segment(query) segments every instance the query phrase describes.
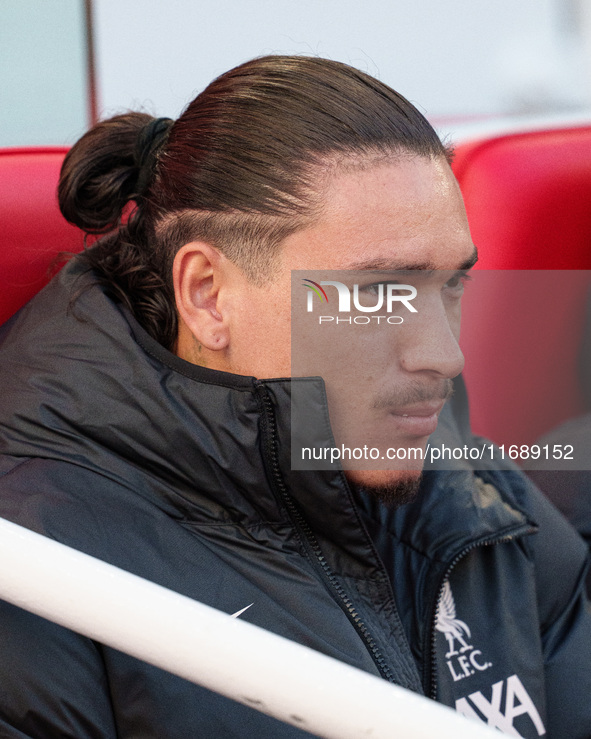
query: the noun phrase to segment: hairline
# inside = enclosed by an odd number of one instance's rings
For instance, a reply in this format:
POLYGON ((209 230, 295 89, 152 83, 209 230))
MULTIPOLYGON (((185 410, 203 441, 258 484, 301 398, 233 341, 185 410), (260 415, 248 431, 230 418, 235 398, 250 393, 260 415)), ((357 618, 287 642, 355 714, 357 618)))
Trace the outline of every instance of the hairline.
POLYGON ((184 244, 194 240, 202 240, 210 244, 242 270, 249 281, 260 287, 268 283, 276 274, 279 267, 283 241, 289 236, 315 225, 326 211, 328 193, 333 179, 341 173, 361 172, 386 164, 396 164, 417 158, 435 160, 443 160, 450 166, 454 150, 442 143, 442 153, 423 154, 408 147, 391 147, 362 149, 346 152, 335 151, 315 157, 316 161, 308 165, 307 175, 320 174, 320 187, 309 188, 302 201, 305 205, 299 213, 295 212, 284 214, 233 210, 221 211, 211 211, 187 209, 166 213, 154 225, 155 238, 170 255, 168 275, 172 276, 172 263, 177 253, 184 244), (175 228, 181 238, 174 244, 165 245, 175 228))

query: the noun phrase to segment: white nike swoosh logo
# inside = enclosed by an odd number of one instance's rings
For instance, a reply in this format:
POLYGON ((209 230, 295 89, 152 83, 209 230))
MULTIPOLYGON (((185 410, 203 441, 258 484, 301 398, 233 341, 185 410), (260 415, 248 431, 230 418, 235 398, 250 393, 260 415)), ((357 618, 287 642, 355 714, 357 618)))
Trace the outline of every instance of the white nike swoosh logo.
POLYGON ((230 616, 233 618, 236 618, 243 614, 247 609, 251 607, 255 603, 252 603, 247 606, 243 608, 230 616))

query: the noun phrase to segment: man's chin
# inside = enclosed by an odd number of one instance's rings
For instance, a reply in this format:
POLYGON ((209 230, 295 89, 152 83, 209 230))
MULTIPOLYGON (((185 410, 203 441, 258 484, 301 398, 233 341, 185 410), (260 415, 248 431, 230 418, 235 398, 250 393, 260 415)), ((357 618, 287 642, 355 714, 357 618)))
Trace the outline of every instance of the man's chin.
POLYGON ((421 470, 394 471, 390 470, 346 470, 345 475, 352 488, 357 491, 361 490, 376 498, 386 506, 394 508, 412 502, 416 497, 419 490, 422 474, 421 470))

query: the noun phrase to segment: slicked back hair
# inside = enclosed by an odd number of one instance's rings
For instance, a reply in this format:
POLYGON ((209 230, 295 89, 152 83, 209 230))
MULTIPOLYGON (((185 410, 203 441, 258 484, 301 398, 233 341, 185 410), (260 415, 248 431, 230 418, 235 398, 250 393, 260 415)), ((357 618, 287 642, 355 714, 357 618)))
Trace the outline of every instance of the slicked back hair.
POLYGON ((283 238, 312 223, 322 211, 323 195, 331 175, 341 167, 360 166, 408 155, 450 159, 450 154, 424 116, 402 96, 378 80, 345 64, 314 57, 268 56, 252 60, 218 77, 195 98, 175 122, 132 112, 100 122, 71 149, 64 162, 59 189, 60 206, 66 218, 90 234, 106 234, 84 255, 103 283, 128 306, 149 334, 170 350, 176 342, 177 320, 172 282, 172 264, 178 249, 192 240, 205 240, 242 268, 249 280, 262 285, 272 273, 283 238), (135 207, 126 221, 122 216, 133 203, 135 207))

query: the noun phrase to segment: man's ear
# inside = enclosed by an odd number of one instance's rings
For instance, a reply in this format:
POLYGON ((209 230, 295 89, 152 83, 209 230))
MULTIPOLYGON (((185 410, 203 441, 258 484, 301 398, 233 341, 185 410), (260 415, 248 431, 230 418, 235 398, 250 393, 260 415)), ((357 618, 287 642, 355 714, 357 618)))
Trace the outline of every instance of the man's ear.
POLYGON ((204 242, 192 242, 183 246, 175 256, 173 267, 173 282, 177 309, 181 319, 195 339, 206 349, 217 351, 226 349, 229 342, 229 322, 221 304, 220 293, 225 288, 224 281, 227 276, 224 269, 225 259, 217 249, 204 242))

